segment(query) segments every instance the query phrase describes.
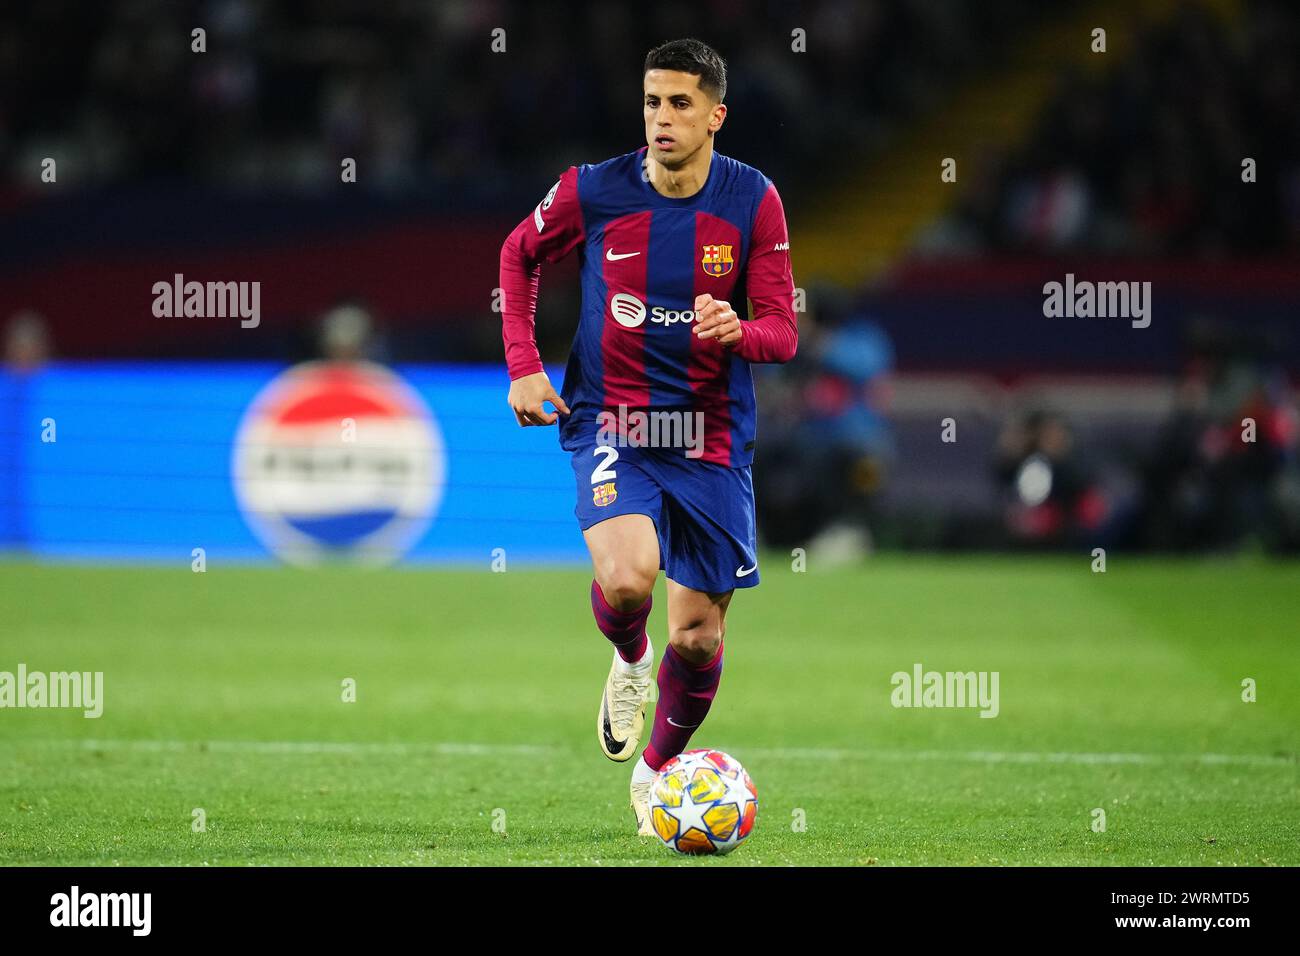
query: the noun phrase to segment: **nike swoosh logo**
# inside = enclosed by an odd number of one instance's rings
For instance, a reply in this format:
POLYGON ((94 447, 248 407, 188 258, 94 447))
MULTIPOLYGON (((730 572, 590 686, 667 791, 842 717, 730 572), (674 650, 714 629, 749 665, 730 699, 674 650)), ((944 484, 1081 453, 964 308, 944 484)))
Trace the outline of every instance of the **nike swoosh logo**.
POLYGON ((611 754, 621 754, 627 745, 627 740, 619 741, 612 736, 612 728, 609 716, 607 696, 602 696, 602 702, 603 722, 602 731, 606 748, 611 754))
POLYGON ((621 254, 615 254, 612 248, 607 250, 606 257, 607 261, 615 261, 640 255, 640 252, 636 252, 621 254))
POLYGON ((735 573, 737 577, 743 577, 748 575, 757 570, 757 563, 753 567, 746 569, 742 567, 738 567, 735 573))
POLYGON ((667 717, 667 722, 672 725, 680 728, 687 729, 694 728, 699 726, 699 724, 689 725, 685 725, 675 722, 671 717, 667 717))

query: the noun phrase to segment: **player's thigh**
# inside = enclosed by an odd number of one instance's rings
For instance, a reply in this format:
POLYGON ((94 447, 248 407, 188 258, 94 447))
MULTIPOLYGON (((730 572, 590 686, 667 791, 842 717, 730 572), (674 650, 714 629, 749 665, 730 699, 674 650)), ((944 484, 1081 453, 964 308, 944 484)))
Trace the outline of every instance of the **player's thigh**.
POLYGON ((647 514, 631 513, 609 518, 591 526, 583 532, 592 560, 594 576, 609 604, 620 610, 632 610, 642 605, 653 589, 660 565, 659 540, 654 522, 647 514))
POLYGON ((707 663, 715 657, 725 634, 725 615, 734 591, 708 592, 695 590, 670 579, 667 583, 668 601, 669 642, 680 655, 690 663, 699 664, 707 663))

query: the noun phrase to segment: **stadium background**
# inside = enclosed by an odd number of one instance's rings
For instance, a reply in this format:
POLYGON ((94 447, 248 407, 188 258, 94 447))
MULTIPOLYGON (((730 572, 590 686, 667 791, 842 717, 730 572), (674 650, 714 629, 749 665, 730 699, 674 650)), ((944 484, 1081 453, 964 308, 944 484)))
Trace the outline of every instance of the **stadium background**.
MULTIPOLYGON (((1300 230, 1296 17, 1285 3, 1063 4, 868 3, 657 5, 643 17, 617 4, 263 4, 231 0, 207 4, 117 3, 82 9, 56 3, 5 13, 3 145, 5 178, 0 314, 7 323, 3 540, 43 555, 165 558, 197 547, 244 560, 262 551, 238 516, 228 445, 257 385, 291 362, 319 356, 374 358, 426 383, 425 399, 446 436, 446 492, 412 556, 470 561, 500 548, 520 557, 584 557, 567 512, 568 474, 548 432, 513 432, 499 413, 501 349, 493 298, 500 241, 564 168, 638 146, 638 62, 654 38, 687 21, 731 55, 730 115, 718 148, 767 170, 787 200, 796 283, 804 293, 799 360, 760 376, 763 452, 757 472, 765 543, 847 561, 875 547, 993 548, 1295 549, 1300 542, 1295 392, 1300 230), (1042 284, 1080 278, 1153 283, 1153 322, 1142 330, 1121 319, 1043 318, 1042 284), (176 274, 200 281, 260 281, 263 321, 249 330, 226 318, 155 318, 152 286, 176 274), (815 56, 788 52, 797 25, 819 40, 815 56), (1109 23, 1106 53, 1069 39, 1109 23), (207 53, 177 43, 198 22, 207 24, 207 53), (34 426, 48 417, 63 428, 59 444, 34 426), (57 158, 57 182, 41 182, 42 158, 57 158), (1257 442, 1239 441, 1245 416, 1257 420, 1257 442), (356 183, 341 181, 341 159, 356 160, 356 183), (955 159, 956 183, 941 181, 941 160, 955 159), (506 52, 482 49, 501 26, 506 52), (1245 157, 1255 161, 1256 181, 1242 182, 1245 157), (503 463, 529 461, 529 481, 503 463)), ((576 264, 545 270, 538 334, 546 359, 562 366, 576 310, 576 264)), ((313 513, 366 506, 312 498, 313 513)))
MULTIPOLYGON (((6 862, 496 862, 481 816, 499 802, 525 834, 507 860, 641 859, 632 841, 591 851, 563 843, 556 826, 623 840, 622 769, 606 767, 598 822, 583 815, 593 792, 556 757, 590 750, 588 700, 607 664, 585 612, 586 556, 572 514, 572 477, 551 429, 517 429, 508 408, 495 292, 500 243, 566 168, 640 147, 639 72, 647 48, 681 34, 711 41, 730 62, 729 114, 717 148, 770 174, 784 197, 802 311, 797 360, 756 376, 761 409, 756 469, 765 586, 732 609, 735 651, 708 738, 744 758, 773 808, 810 805, 820 831, 807 845, 774 827, 757 862, 1296 862, 1296 550, 1300 543, 1296 386, 1300 365, 1300 15, 1287 0, 712 3, 322 2, 45 0, 0 11, 0 645, 5 666, 104 668, 112 689, 103 721, 8 711, 0 728, 0 858, 6 862), (341 446, 330 401, 319 431, 249 410, 285 370, 321 358, 393 369, 355 445, 341 446), (995 722, 948 714, 918 723, 886 706, 888 674, 915 661, 1001 671, 1016 696, 995 722), (1065 278, 1152 282, 1152 321, 1044 317, 1042 287, 1065 278), (155 317, 153 285, 185 280, 261 282, 261 320, 155 317), (362 542, 356 557, 405 560, 391 573, 362 575, 343 562, 302 575, 274 564, 338 553, 338 541, 362 542), (200 803, 226 808, 206 847, 174 840, 172 816, 200 803), (1085 812, 1111 794, 1141 827, 1092 843, 1085 812), (338 675, 359 674, 366 709, 337 711, 338 675), (1245 718, 1237 695, 1243 674, 1269 689, 1245 718), (808 574, 787 572, 793 549, 805 549, 808 574), (1109 573, 1091 575, 1096 547, 1108 551, 1109 573), (191 53, 191 29, 202 25, 207 52, 191 53), (792 52, 792 30, 806 30, 809 53, 792 52), (1094 27, 1106 27, 1106 53, 1091 51, 1094 27), (340 181, 342 159, 356 159, 356 182, 340 181)), ((543 269, 538 342, 558 382, 578 307, 574 260, 543 269)))

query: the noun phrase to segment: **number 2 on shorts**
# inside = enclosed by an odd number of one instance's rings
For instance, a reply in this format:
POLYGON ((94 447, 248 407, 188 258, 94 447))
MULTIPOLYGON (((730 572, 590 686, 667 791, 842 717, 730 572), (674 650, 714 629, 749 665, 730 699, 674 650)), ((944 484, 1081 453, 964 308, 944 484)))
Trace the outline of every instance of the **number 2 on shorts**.
POLYGON ((593 451, 593 455, 605 455, 605 459, 598 464, 591 474, 591 483, 594 485, 602 482, 611 481, 616 478, 616 472, 610 467, 619 457, 616 449, 610 446, 603 445, 596 447, 593 451))

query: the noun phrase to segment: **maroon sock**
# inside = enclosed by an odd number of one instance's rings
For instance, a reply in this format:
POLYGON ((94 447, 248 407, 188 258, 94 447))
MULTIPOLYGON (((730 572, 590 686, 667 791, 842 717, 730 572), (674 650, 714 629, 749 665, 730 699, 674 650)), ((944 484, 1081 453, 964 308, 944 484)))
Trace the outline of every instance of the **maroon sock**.
POLYGON ((593 580, 591 590, 591 601, 594 615, 599 628, 615 647, 616 651, 625 662, 634 663, 644 655, 647 645, 645 625, 652 607, 652 597, 648 597, 642 607, 629 612, 618 611, 608 603, 598 583, 593 580))
POLYGON ((663 655, 657 676, 658 696, 651 739, 643 752, 643 758, 651 769, 658 771, 669 759, 685 750, 695 728, 704 721, 719 685, 723 661, 723 645, 721 642, 713 660, 701 665, 693 665, 682 658, 670 644, 663 655))

